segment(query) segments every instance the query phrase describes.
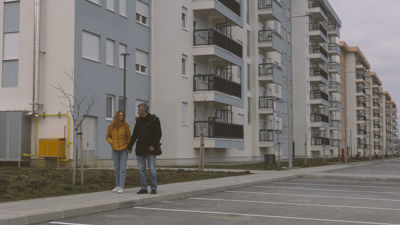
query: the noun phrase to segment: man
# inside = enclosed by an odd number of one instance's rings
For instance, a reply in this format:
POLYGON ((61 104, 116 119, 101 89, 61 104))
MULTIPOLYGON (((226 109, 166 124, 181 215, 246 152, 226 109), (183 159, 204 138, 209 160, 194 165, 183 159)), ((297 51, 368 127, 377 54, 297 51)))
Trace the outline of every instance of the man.
POLYGON ((156 162, 156 155, 161 155, 160 140, 162 135, 161 130, 160 121, 158 117, 149 113, 149 107, 146 103, 138 104, 138 113, 139 117, 137 117, 135 127, 134 127, 132 136, 128 145, 128 149, 131 154, 132 148, 136 141, 136 147, 135 151, 137 158, 141 183, 141 188, 137 194, 148 194, 147 185, 146 160, 148 163, 150 172, 151 190, 151 194, 157 194, 157 185, 156 162))

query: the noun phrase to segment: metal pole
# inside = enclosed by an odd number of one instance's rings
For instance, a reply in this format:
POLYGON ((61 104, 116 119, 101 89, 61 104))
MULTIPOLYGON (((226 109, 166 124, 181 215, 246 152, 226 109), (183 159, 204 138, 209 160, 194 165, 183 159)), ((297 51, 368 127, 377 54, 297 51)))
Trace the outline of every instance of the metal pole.
POLYGON ((84 185, 84 170, 83 153, 83 139, 82 128, 82 124, 80 127, 80 133, 79 131, 80 139, 80 162, 81 172, 80 176, 81 180, 80 184, 83 185, 84 185))
POLYGON ((124 59, 123 58, 124 62, 123 75, 123 111, 126 112, 126 70, 127 72, 126 65, 126 59, 128 55, 131 55, 128 53, 123 53, 120 55, 122 55, 124 59))
POLYGON ((199 169, 200 171, 204 171, 204 134, 202 131, 200 134, 200 158, 199 169))

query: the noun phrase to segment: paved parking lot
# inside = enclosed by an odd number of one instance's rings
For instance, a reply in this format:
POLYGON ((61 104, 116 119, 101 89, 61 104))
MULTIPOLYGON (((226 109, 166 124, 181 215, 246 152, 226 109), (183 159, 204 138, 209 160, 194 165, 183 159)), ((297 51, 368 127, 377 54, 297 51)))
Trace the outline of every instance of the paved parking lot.
POLYGON ((339 173, 344 172, 342 173, 359 174, 365 174, 386 175, 393 175, 400 176, 400 160, 398 159, 393 159, 385 162, 368 165, 357 167, 346 169, 333 170, 329 172, 339 173))
POLYGON ((394 224, 400 224, 400 182, 390 181, 376 181, 316 178, 297 178, 288 180, 243 188, 174 201, 167 201, 159 203, 73 218, 62 221, 55 221, 45 224, 64 224, 73 225, 77 224, 114 225, 132 224, 139 225, 151 224, 174 225, 202 224, 213 225, 238 224, 264 224, 284 225, 299 224, 303 225, 330 224, 377 224, 381 225, 394 224))

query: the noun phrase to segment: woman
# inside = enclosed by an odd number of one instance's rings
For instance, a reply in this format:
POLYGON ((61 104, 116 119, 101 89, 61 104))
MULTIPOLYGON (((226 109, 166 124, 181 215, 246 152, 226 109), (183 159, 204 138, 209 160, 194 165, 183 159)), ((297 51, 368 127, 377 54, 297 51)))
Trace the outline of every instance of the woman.
POLYGON ((125 113, 119 110, 115 115, 112 123, 108 126, 106 138, 107 142, 111 145, 112 149, 112 156, 114 167, 115 173, 116 187, 112 191, 120 194, 124 192, 124 187, 126 175, 126 167, 128 155, 127 147, 131 137, 129 124, 125 120, 125 113))

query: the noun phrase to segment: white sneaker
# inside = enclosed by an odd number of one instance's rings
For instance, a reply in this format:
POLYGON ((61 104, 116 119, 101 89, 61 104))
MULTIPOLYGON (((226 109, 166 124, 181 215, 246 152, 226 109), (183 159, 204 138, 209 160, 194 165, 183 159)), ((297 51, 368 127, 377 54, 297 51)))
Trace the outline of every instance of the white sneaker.
POLYGON ((120 187, 119 186, 118 192, 117 190, 118 194, 120 194, 124 193, 124 188, 120 187))
POLYGON ((111 191, 115 193, 115 192, 119 192, 117 191, 121 188, 118 186, 116 187, 111 191))

